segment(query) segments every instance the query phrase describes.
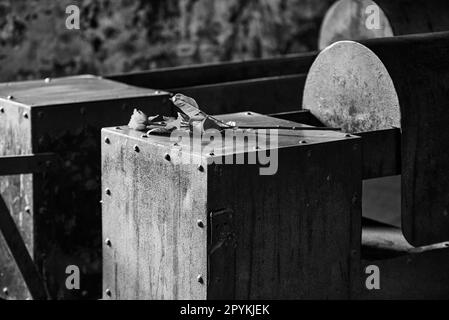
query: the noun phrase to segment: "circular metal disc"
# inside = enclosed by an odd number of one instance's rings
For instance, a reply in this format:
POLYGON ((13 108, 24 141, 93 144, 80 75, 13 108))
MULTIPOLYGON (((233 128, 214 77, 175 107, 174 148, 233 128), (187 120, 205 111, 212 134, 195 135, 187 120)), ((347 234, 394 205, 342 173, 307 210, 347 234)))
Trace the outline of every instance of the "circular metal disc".
POLYGON ((329 46, 319 54, 311 67, 306 80, 303 97, 303 108, 308 109, 327 126, 336 127, 341 127, 344 131, 353 133, 383 129, 394 127, 400 127, 400 117, 399 100, 392 80, 386 68, 379 58, 368 48, 359 43, 351 41, 342 41, 329 46))

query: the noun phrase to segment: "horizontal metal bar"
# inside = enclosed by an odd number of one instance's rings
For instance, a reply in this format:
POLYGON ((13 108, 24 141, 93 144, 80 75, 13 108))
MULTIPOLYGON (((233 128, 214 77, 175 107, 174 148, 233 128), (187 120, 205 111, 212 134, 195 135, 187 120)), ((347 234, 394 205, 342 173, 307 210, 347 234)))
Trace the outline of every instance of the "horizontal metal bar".
MULTIPOLYGON (((363 179, 377 178, 401 174, 401 133, 399 128, 393 128, 381 130, 358 133, 355 134, 362 137, 363 153, 363 179)), ((308 110, 303 110, 270 114, 270 116, 295 122, 316 126, 322 126, 323 124, 308 110)))
POLYGON ((129 73, 106 76, 108 79, 142 87, 158 89, 168 89, 226 82, 285 75, 302 73, 306 73, 316 57, 317 52, 309 52, 307 53, 295 54, 278 57, 263 59, 259 59, 237 62, 226 62, 169 68, 138 72, 129 73))
POLYGON ((363 179, 377 178, 401 174, 401 132, 399 128, 394 128, 390 129, 380 130, 360 133, 356 133, 356 135, 361 136, 363 149, 362 153, 363 157, 363 179))
POLYGON ((47 170, 55 165, 57 158, 56 154, 52 153, 42 153, 38 154, 21 155, 11 156, 0 156, 0 175, 12 175, 34 173, 42 172, 47 170))
POLYGON ((291 111, 297 109, 302 100, 302 91, 306 78, 306 74, 295 74, 278 77, 271 77, 206 85, 174 89, 171 91, 175 93, 181 93, 195 98, 202 110, 209 114, 223 114, 237 112, 244 110, 250 110, 259 113, 266 114, 276 112, 291 111))

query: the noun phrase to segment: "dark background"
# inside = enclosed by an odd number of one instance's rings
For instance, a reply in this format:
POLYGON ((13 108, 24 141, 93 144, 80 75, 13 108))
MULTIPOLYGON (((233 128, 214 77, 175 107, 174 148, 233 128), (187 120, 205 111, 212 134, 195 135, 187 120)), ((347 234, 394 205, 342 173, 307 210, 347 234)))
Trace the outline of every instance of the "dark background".
POLYGON ((0 0, 0 82, 89 73, 102 75, 107 74, 197 63, 248 59, 308 51, 316 49, 319 26, 326 10, 334 0, 131 0, 85 0, 81 1, 59 0, 0 0), (64 26, 67 16, 65 9, 71 3, 80 7, 80 30, 69 30, 64 26))

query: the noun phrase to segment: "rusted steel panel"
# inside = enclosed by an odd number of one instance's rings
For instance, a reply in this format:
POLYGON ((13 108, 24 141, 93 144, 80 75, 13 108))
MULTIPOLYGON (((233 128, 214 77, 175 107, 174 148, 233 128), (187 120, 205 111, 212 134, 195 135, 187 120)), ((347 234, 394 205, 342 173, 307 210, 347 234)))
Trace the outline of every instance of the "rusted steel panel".
MULTIPOLYGON (((101 294, 101 210, 99 202, 101 198, 100 181, 100 127, 127 123, 133 108, 137 107, 150 114, 171 112, 167 93, 147 89, 137 88, 91 76, 4 84, 0 85, 0 103, 9 103, 9 110, 5 110, 5 114, 14 113, 18 119, 11 126, 13 133, 4 132, 0 139, 8 154, 56 153, 61 160, 61 168, 34 175, 27 191, 23 193, 31 212, 37 211, 37 215, 31 215, 29 222, 33 229, 24 232, 32 246, 33 257, 43 275, 52 298, 98 298, 101 294), (66 275, 65 270, 68 265, 77 265, 81 270, 81 290, 68 290, 65 286, 66 275), (28 148, 23 150, 15 150, 22 140, 28 148), (16 123, 27 123, 27 127, 22 128, 16 123)), ((15 189, 10 196, 3 194, 8 205, 11 206, 19 193, 15 189)), ((24 204, 20 208, 9 208, 16 214, 24 210, 24 204)))
MULTIPOLYGON (((142 137, 141 133, 124 128, 103 128, 101 136, 110 142, 102 144, 102 161, 104 269, 104 299, 172 299, 176 298, 243 299, 349 298, 354 285, 358 284, 360 254, 361 186, 361 138, 337 132, 308 131, 282 132, 279 136, 279 166, 276 175, 260 176, 258 165, 204 165, 210 155, 204 150, 194 151, 198 164, 180 165, 182 153, 190 154, 182 143, 175 147, 168 137, 159 136, 142 137)), ((238 125, 300 125, 293 122, 247 112, 218 116, 223 121, 236 121, 238 125)), ((233 149, 213 141, 214 159, 234 155, 233 149)))
POLYGON ((102 137, 110 140, 110 144, 103 144, 102 169, 103 203, 103 242, 104 298, 123 299, 206 299, 206 286, 197 280, 198 275, 207 278, 206 230, 197 226, 197 220, 207 221, 206 204, 206 182, 207 174, 198 170, 196 165, 180 165, 164 159, 164 154, 170 152, 170 145, 155 145, 148 142, 138 134, 132 137, 127 136, 127 131, 103 131, 102 137), (139 145, 139 153, 134 150, 134 145, 139 145))
MULTIPOLYGON (((8 209, 17 225, 19 231, 23 238, 30 255, 33 256, 34 252, 34 229, 33 225, 34 213, 33 191, 32 187, 33 183, 33 178, 31 174, 26 175, 4 176, 0 176, 0 192, 6 203, 8 209)), ((32 152, 31 143, 31 121, 23 116, 30 111, 26 106, 18 106, 9 101, 0 99, 0 156, 28 154, 32 152)), ((0 297, 7 299, 25 299, 30 297, 26 286, 6 243, 0 234, 0 297)))
MULTIPOLYGON (((350 299, 353 286, 357 284, 357 274, 360 242, 361 150, 354 150, 355 143, 342 141, 288 148, 279 150, 279 169, 275 176, 259 176, 256 168, 249 166, 233 166, 219 165, 209 169, 208 190, 208 202, 209 212, 222 208, 230 208, 234 213, 226 224, 228 228, 221 237, 211 236, 210 248, 216 248, 223 237, 227 240, 209 255, 209 277, 208 298, 216 299, 350 299)), ((223 227, 222 217, 211 216, 209 229, 212 234, 223 227)))
POLYGON ((166 68, 148 71, 130 73, 107 76, 107 78, 113 80, 141 87, 164 89, 169 90, 176 88, 187 87, 244 80, 267 77, 282 76, 302 73, 306 73, 316 56, 318 52, 308 52, 310 53, 293 54, 280 57, 253 60, 237 62, 226 62, 209 64, 205 64, 183 67, 166 68))

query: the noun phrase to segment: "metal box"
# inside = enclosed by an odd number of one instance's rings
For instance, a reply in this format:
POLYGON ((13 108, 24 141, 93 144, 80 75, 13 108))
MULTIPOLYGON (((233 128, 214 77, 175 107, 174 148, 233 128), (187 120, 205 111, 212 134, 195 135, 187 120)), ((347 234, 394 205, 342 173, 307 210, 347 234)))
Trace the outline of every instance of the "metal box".
MULTIPOLYGON (((17 155, 47 152, 57 153, 60 160, 58 165, 52 164, 50 170, 42 174, 31 174, 0 177, 0 190, 20 230, 29 251, 42 273, 52 298, 97 297, 101 294, 101 240, 100 169, 100 128, 128 122, 133 108, 137 107, 151 114, 165 112, 170 106, 167 93, 134 87, 92 76, 78 76, 65 78, 0 84, 0 155, 17 155), (65 284, 67 265, 77 265, 81 273, 81 290, 67 290, 65 284)), ((28 291, 2 237, 0 243, 0 289, 0 297, 12 299, 24 299, 29 297, 28 291)))
MULTIPOLYGON (((257 164, 226 164, 222 159, 239 155, 229 144, 214 141, 196 151, 189 148, 189 140, 174 143, 169 136, 144 135, 140 132, 121 127, 102 129, 102 149, 103 229, 103 298, 109 299, 347 299, 359 284, 361 227, 361 138, 330 131, 279 131, 277 147, 246 148, 249 142, 244 142, 244 156, 267 151, 277 153, 277 172, 272 175, 261 175, 257 164), (187 156, 197 160, 187 164, 183 159, 187 156), (221 158, 222 164, 210 162, 221 158)), ((262 126, 304 126, 293 122, 247 112, 216 116, 223 121, 235 121, 237 125, 262 126)))

